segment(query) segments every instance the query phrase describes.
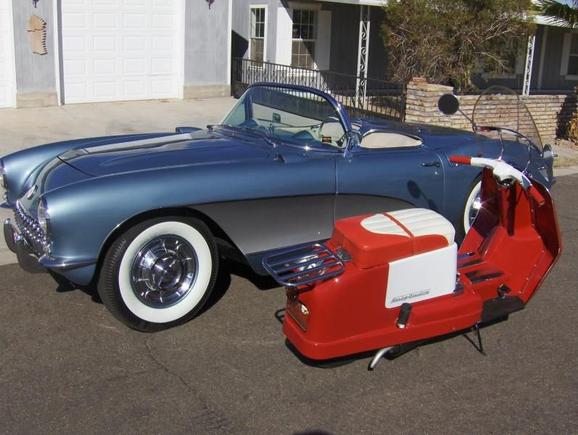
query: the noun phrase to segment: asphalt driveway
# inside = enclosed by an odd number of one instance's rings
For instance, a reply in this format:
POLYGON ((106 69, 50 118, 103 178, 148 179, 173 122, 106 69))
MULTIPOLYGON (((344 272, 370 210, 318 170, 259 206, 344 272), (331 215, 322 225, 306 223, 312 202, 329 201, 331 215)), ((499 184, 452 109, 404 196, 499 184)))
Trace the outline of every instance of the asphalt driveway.
POLYGON ((527 309, 483 331, 488 356, 481 356, 463 336, 417 349, 393 361, 383 361, 374 372, 367 372, 367 357, 334 369, 320 369, 305 365, 286 347, 276 314, 284 305, 283 290, 241 277, 224 275, 220 284, 222 297, 200 317, 179 328, 151 335, 134 332, 117 323, 91 294, 57 285, 49 275, 27 275, 15 265, 0 266, 0 290, 3 297, 0 306, 0 433, 300 433, 320 431, 324 433, 578 433, 578 337, 576 333, 578 307, 576 258, 578 254, 578 175, 561 177, 554 191, 564 238, 565 254, 527 309))

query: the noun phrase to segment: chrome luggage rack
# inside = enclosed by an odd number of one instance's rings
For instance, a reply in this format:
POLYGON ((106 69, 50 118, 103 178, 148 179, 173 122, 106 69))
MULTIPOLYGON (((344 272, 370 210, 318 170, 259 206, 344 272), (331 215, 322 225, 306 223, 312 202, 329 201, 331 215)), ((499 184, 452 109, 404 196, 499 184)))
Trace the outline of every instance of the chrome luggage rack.
POLYGON ((274 254, 264 258, 262 263, 266 271, 280 284, 286 287, 292 288, 310 285, 316 282, 329 279, 338 276, 342 274, 344 270, 344 263, 338 256, 322 244, 317 243, 313 244, 292 248, 274 254))

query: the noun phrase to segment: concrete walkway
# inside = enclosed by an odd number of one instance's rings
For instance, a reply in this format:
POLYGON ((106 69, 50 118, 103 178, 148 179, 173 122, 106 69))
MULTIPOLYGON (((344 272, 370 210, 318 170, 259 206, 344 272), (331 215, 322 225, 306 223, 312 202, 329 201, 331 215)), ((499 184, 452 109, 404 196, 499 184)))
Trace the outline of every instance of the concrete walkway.
MULTIPOLYGON (((0 156, 33 146, 53 142, 87 137, 150 132, 171 132, 178 126, 190 126, 203 128, 208 124, 220 122, 237 101, 231 97, 191 100, 164 100, 67 105, 59 107, 21 109, 0 109, 0 156)), ((0 265, 15 263, 15 257, 6 247, 3 236, 0 234, 0 265)), ((578 166, 556 169, 556 176, 578 173, 578 166)), ((558 147, 555 151, 565 157, 575 157, 574 153, 558 147)), ((11 217, 11 211, 0 208, 0 224, 7 217, 11 217)))
POLYGON ((67 105, 58 107, 23 109, 0 109, 0 156, 28 147, 58 141, 88 137, 137 133, 172 131, 178 126, 190 126, 204 128, 207 124, 220 122, 237 100, 230 97, 199 100, 165 100, 67 105))

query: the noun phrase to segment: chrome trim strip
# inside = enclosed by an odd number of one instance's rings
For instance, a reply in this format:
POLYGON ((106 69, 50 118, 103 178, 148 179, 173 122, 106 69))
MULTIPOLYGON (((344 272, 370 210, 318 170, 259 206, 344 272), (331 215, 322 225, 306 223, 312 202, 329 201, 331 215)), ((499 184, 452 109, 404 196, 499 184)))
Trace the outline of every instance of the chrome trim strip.
POLYGON ((45 249, 49 242, 48 238, 36 220, 30 216, 22 205, 18 199, 14 210, 15 221, 16 227, 35 253, 39 256, 43 255, 45 249))
POLYGON ((16 235, 10 218, 5 218, 3 225, 3 231, 6 244, 8 248, 11 252, 16 253, 16 235))
POLYGON ((504 275, 503 272, 496 270, 476 270, 465 274, 467 275, 465 276, 470 280, 472 284, 477 284, 483 282, 489 281, 500 277, 504 275))
POLYGON ((190 140, 193 138, 191 133, 185 133, 183 134, 176 134, 148 139, 116 143, 92 147, 82 148, 86 153, 91 154, 101 153, 111 151, 119 151, 142 147, 153 146, 170 143, 190 140))
POLYGON ((45 254, 38 259, 39 263, 44 267, 48 269, 65 270, 73 269, 91 265, 98 263, 96 259, 85 259, 71 260, 55 258, 49 256, 45 254))

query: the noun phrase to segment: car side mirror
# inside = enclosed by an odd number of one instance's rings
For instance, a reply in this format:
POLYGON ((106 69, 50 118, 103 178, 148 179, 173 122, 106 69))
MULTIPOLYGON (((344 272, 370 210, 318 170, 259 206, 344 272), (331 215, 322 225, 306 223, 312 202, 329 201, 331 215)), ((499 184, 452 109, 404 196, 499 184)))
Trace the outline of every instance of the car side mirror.
POLYGON ((452 94, 444 94, 439 98, 438 103, 438 109, 445 115, 453 115, 459 111, 459 102, 457 98, 452 94))

